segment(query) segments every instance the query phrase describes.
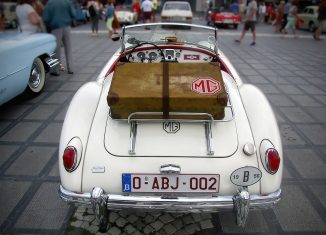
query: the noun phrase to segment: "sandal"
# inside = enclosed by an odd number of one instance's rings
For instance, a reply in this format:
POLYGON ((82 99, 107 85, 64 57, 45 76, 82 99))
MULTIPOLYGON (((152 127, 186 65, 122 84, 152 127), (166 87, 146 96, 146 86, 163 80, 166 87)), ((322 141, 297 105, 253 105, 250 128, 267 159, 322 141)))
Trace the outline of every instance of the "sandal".
POLYGON ((59 64, 60 70, 60 71, 64 71, 65 69, 64 65, 61 63, 59 64))

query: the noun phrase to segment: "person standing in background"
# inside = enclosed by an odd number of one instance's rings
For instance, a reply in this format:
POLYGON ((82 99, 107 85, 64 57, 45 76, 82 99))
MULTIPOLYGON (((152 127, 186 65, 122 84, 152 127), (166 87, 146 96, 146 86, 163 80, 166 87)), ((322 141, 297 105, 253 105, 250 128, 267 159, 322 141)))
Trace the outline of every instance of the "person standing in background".
POLYGON ((32 1, 30 0, 19 0, 16 9, 16 14, 18 19, 19 25, 20 30, 23 32, 35 33, 39 31, 40 18, 32 6, 32 1))
POLYGON ((113 0, 108 0, 108 4, 105 16, 106 26, 108 30, 109 38, 111 38, 112 34, 115 33, 115 30, 113 26, 114 16, 114 7, 113 0))
POLYGON ((286 2, 282 1, 281 1, 279 5, 276 9, 275 27, 275 31, 273 32, 277 33, 281 31, 280 30, 282 26, 284 10, 284 3, 286 2))
POLYGON ((133 6, 133 10, 137 15, 137 21, 138 23, 141 19, 141 12, 139 2, 138 0, 134 0, 133 6))
MULTIPOLYGON (((61 45, 63 45, 65 52, 68 74, 73 74, 74 69, 73 64, 72 56, 71 39, 71 25, 73 21, 76 17, 76 14, 73 8, 71 0, 49 0, 45 6, 43 13, 43 19, 45 24, 50 28, 51 32, 56 38, 57 43, 56 52, 56 58, 61 62, 61 45)), ((53 71, 51 74, 55 76, 59 76, 60 75, 58 71, 53 71)))
POLYGON ((313 35, 315 40, 319 41, 320 39, 321 41, 320 36, 322 32, 322 31, 326 29, 326 1, 324 0, 319 4, 318 11, 318 17, 317 17, 319 24, 313 35))
POLYGON ((44 7, 42 3, 38 0, 33 0, 32 2, 32 6, 35 10, 37 14, 41 17, 42 17, 44 7))
POLYGON ((243 21, 244 17, 245 8, 245 4, 244 4, 243 0, 240 0, 239 5, 239 11, 241 22, 243 21))
POLYGON ((258 9, 259 13, 259 17, 257 21, 260 22, 264 22, 266 13, 266 6, 264 2, 260 2, 259 7, 259 11, 258 9))
POLYGON ((280 30, 282 32, 284 29, 287 23, 287 19, 291 5, 291 0, 288 0, 284 6, 283 17, 283 21, 282 26, 280 30))
POLYGON ((153 6, 152 13, 152 21, 155 22, 155 15, 158 9, 158 5, 157 0, 151 0, 153 6))
POLYGON ((239 5, 237 0, 234 0, 231 6, 232 12, 235 14, 239 14, 239 5))
POLYGON ((44 6, 39 0, 32 0, 32 4, 31 4, 34 9, 38 15, 39 17, 40 23, 39 21, 38 28, 39 26, 38 32, 46 33, 48 32, 46 27, 43 21, 42 17, 44 6))
POLYGON ((285 35, 286 34, 287 34, 289 29, 292 29, 292 31, 295 39, 296 37, 297 39, 296 30, 296 24, 298 16, 298 6, 297 8, 298 2, 294 0, 291 5, 287 19, 287 23, 283 31, 285 35))
POLYGON ((269 3, 266 9, 265 19, 265 23, 267 23, 267 24, 271 22, 273 13, 273 8, 271 3, 269 3))
POLYGON ((246 14, 245 23, 240 37, 241 38, 234 41, 240 44, 245 35, 247 30, 251 29, 253 37, 253 40, 251 44, 249 45, 253 46, 256 45, 256 35, 255 28, 257 8, 257 2, 254 0, 249 0, 249 4, 248 5, 246 14))
POLYGON ((141 8, 143 12, 144 18, 144 23, 150 23, 152 15, 153 5, 151 1, 149 0, 144 0, 141 5, 141 8))
POLYGON ((100 13, 103 7, 99 0, 89 0, 87 4, 87 8, 89 12, 91 24, 92 34, 92 36, 98 36, 98 27, 99 23, 100 13))

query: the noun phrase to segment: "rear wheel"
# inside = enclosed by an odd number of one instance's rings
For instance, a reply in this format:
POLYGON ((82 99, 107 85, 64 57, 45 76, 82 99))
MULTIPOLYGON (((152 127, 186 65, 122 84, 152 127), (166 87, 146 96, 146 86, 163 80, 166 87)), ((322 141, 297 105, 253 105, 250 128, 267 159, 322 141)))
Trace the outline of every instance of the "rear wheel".
POLYGON ((30 76, 28 81, 27 92, 35 96, 41 93, 43 90, 45 83, 46 76, 45 71, 44 65, 40 58, 36 58, 33 62, 32 67, 30 72, 30 76))

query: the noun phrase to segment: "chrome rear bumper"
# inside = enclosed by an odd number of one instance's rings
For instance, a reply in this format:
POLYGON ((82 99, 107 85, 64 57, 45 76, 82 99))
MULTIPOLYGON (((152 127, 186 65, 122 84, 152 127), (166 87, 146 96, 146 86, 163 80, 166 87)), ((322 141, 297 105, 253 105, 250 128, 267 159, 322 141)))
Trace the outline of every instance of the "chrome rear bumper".
POLYGON ((274 206, 281 198, 281 189, 266 195, 249 195, 247 188, 239 188, 239 192, 237 194, 229 196, 205 197, 187 197, 165 198, 158 196, 151 196, 131 195, 127 196, 114 194, 106 194, 104 190, 98 187, 94 188, 91 193, 78 193, 67 190, 60 184, 59 195, 65 201, 75 203, 88 204, 92 205, 96 218, 102 223, 107 223, 107 210, 138 209, 144 211, 149 211, 162 210, 166 212, 216 212, 224 210, 232 210, 236 213, 237 223, 240 227, 244 225, 248 216, 249 208, 266 209, 274 206))
MULTIPOLYGON (((163 198, 159 196, 127 196, 112 194, 105 194, 107 207, 108 210, 134 209, 151 210, 162 210, 172 212, 196 212, 201 211, 214 212, 225 209, 233 209, 234 205, 233 201, 234 195, 230 196, 206 197, 199 197, 193 198, 187 197, 167 198, 163 198)), ((277 190, 277 191, 267 195, 250 195, 250 208, 267 208, 271 207, 281 199, 281 189, 277 190)), ((59 193, 61 198, 68 202, 87 204, 91 204, 92 198, 92 193, 76 193, 65 189, 60 185, 59 193)))

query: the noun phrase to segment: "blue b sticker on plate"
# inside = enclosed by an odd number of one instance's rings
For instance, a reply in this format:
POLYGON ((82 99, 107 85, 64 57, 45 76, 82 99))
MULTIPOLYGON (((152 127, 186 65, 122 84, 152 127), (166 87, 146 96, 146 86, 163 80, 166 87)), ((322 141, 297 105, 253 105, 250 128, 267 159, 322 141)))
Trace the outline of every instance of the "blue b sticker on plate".
POLYGON ((122 192, 131 192, 131 174, 122 174, 122 192))

